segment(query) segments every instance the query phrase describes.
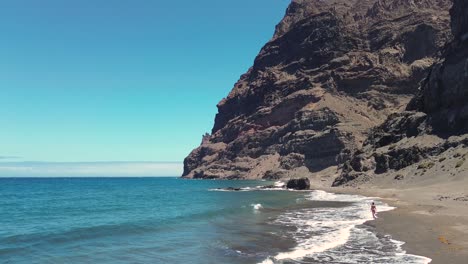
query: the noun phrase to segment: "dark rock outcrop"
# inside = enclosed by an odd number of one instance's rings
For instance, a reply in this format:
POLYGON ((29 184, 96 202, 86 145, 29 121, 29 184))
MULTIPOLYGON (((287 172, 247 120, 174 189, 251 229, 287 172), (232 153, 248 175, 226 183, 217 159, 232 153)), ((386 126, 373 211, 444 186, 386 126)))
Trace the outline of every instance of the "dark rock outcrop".
POLYGON ((287 189, 302 190, 309 190, 310 188, 310 182, 308 178, 302 178, 298 179, 291 179, 287 181, 286 187, 287 189))
MULTIPOLYGON (((356 150, 361 149, 370 129, 382 123, 390 113, 397 111, 404 107, 417 91, 418 85, 440 54, 441 47, 452 37, 449 30, 449 0, 293 0, 283 19, 277 26, 273 38, 262 48, 253 65, 240 79, 226 98, 219 103, 214 126, 210 135, 204 137, 202 144, 185 159, 183 177, 190 178, 216 178, 239 179, 266 178, 271 179, 312 175, 330 167, 340 165, 347 161, 356 150)), ((376 132, 373 139, 381 144, 399 139, 392 137, 393 132, 389 129, 386 134, 376 132)), ((419 132, 420 120, 415 117, 400 126, 412 128, 408 135, 419 132)), ((455 27, 458 31, 462 31, 464 21, 460 20, 455 27)))

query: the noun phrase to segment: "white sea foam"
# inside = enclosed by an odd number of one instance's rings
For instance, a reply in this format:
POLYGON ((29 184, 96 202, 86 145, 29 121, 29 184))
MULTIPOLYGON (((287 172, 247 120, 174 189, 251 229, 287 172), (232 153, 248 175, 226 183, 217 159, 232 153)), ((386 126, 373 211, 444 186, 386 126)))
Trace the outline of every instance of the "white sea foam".
POLYGON ((262 204, 258 203, 259 204, 251 204, 251 205, 255 211, 257 211, 263 208, 262 204))
POLYGON ((283 188, 285 185, 285 183, 281 181, 276 181, 274 184, 275 187, 283 188))
POLYGON ((290 251, 280 253, 261 262, 262 264, 281 263, 286 260, 292 260, 299 261, 305 258, 314 259, 314 263, 328 263, 331 259, 335 263, 360 263, 364 261, 370 263, 385 263, 426 264, 432 261, 427 258, 408 254, 401 248, 402 242, 393 240, 389 237, 380 238, 361 224, 373 219, 370 210, 371 202, 375 203, 379 212, 395 209, 379 201, 374 201, 376 198, 355 195, 335 194, 322 191, 314 191, 306 195, 307 199, 315 201, 350 202, 350 205, 342 207, 330 207, 306 208, 287 212, 274 221, 281 225, 297 227, 290 235, 296 239, 297 246, 290 251))
POLYGON ((232 189, 233 188, 213 188, 208 190, 210 191, 228 192, 239 191, 270 191, 287 190, 283 188, 284 184, 279 183, 281 182, 276 182, 273 186, 269 187, 263 186, 245 187, 232 189))

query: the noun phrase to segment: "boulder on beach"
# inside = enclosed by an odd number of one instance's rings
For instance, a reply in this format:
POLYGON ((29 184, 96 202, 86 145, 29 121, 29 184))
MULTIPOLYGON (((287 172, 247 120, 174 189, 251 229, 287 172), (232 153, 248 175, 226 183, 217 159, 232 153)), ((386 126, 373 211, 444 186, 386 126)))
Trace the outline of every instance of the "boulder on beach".
POLYGON ((287 187, 288 189, 301 190, 306 190, 310 189, 310 182, 308 178, 301 178, 297 179, 290 179, 287 183, 287 187))

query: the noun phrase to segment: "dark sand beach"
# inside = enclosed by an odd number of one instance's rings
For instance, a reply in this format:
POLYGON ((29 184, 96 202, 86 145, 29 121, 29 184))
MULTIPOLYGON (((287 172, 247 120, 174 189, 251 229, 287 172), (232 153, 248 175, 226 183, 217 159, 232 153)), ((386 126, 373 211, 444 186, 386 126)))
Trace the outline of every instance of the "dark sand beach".
POLYGON ((375 185, 369 185, 356 188, 330 188, 326 191, 357 194, 380 197, 382 201, 397 208, 394 210, 380 213, 378 220, 366 222, 367 225, 375 227, 380 234, 389 234, 395 239, 406 242, 403 247, 409 254, 421 255, 431 258, 434 264, 442 263, 461 264, 467 263, 468 255, 468 204, 465 194, 468 180, 459 180, 443 184, 437 184, 419 187, 391 188, 375 185))

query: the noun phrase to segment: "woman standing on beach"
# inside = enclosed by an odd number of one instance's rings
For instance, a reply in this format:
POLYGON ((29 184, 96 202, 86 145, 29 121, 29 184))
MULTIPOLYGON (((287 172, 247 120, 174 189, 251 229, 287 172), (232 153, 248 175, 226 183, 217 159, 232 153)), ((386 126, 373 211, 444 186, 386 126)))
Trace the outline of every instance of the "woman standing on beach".
POLYGON ((375 220, 377 218, 376 213, 376 207, 374 202, 372 202, 371 209, 372 215, 375 220))

